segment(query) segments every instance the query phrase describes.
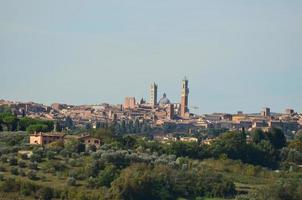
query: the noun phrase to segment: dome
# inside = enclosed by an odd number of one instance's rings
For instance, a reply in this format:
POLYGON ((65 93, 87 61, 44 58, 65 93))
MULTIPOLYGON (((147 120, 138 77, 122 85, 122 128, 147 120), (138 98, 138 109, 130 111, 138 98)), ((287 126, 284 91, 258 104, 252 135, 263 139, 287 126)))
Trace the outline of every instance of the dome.
POLYGON ((165 93, 164 92, 163 96, 159 101, 159 105, 163 105, 170 104, 170 100, 167 98, 165 93))

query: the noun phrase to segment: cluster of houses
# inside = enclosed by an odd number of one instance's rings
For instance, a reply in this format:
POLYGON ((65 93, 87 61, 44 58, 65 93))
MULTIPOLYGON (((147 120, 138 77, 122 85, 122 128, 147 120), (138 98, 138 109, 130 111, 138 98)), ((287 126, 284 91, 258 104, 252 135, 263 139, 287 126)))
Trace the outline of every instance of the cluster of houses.
POLYGON ((62 141, 60 142, 65 142, 69 140, 75 140, 84 143, 86 146, 87 147, 91 145, 93 145, 97 148, 98 148, 102 145, 102 141, 100 139, 93 137, 92 136, 88 134, 76 135, 69 135, 64 133, 56 132, 44 133, 40 132, 36 133, 38 132, 31 134, 30 135, 30 144, 33 145, 39 145, 43 146, 49 144, 53 142, 62 141))

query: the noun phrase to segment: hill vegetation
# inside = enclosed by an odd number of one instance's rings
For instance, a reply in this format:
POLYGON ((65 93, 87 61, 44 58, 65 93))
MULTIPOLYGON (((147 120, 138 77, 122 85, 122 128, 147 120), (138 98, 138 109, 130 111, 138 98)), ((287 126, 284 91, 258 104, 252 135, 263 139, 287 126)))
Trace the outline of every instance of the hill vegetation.
MULTIPOLYGON (((28 138, 31 131, 28 127, 37 124, 53 125, 48 122, 38 121, 24 118, 17 120, 17 128, 26 123, 21 130, 28 130, 19 132, 5 131, 0 133, 0 199, 144 199, 251 199, 264 200, 302 199, 302 168, 302 153, 301 149, 302 133, 298 133, 294 140, 287 142, 281 130, 273 129, 267 133, 257 130, 251 133, 252 142, 246 143, 246 132, 227 132, 222 134, 210 145, 204 145, 198 142, 172 142, 168 144, 163 144, 143 136, 116 134, 113 127, 90 130, 93 136, 101 139, 104 143, 98 150, 93 146, 86 147, 78 141, 54 142, 44 146, 28 146, 28 138)), ((2 123, 8 123, 7 116, 1 116, 2 123)))

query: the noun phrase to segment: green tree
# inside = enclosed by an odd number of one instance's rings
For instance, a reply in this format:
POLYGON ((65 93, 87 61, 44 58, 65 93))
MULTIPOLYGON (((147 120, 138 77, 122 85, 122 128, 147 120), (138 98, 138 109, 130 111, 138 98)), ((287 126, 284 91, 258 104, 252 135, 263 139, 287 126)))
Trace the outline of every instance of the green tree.
POLYGON ((167 146, 167 150, 169 154, 172 154, 177 156, 178 157, 185 157, 187 156, 191 158, 198 158, 203 159, 206 153, 206 152, 204 148, 196 142, 182 142, 178 141, 176 142, 172 142, 171 145, 167 146))
POLYGON ((44 124, 35 124, 28 126, 26 130, 28 133, 41 132, 48 132, 48 126, 44 124))
POLYGON ((100 185, 103 186, 110 187, 111 182, 118 177, 119 173, 118 169, 113 165, 107 165, 104 170, 101 171, 98 178, 99 182, 100 185))
POLYGON ((85 144, 82 143, 76 140, 70 140, 66 142, 65 145, 65 150, 66 150, 73 153, 80 153, 85 151, 85 144))
POLYGON ((281 149, 282 147, 286 146, 286 139, 284 134, 282 130, 280 129, 275 128, 271 129, 268 133, 268 136, 269 140, 273 146, 277 149, 281 149))
POLYGON ((266 139, 265 133, 260 129, 255 129, 257 130, 252 131, 251 135, 254 143, 257 144, 261 142, 261 141, 266 139))
POLYGON ((295 141, 296 140, 302 141, 302 129, 301 129, 296 133, 295 137, 295 141))
POLYGON ((122 145, 127 149, 131 149, 135 147, 133 146, 135 146, 137 142, 135 137, 131 136, 127 135, 129 136, 124 136, 121 140, 122 145))
POLYGON ((167 168, 162 169, 162 176, 157 176, 157 170, 153 172, 151 166, 141 165, 133 165, 122 171, 121 175, 116 180, 112 182, 111 187, 109 191, 110 195, 110 199, 135 199, 139 200, 168 199, 176 199, 171 191, 169 191, 169 187, 165 184, 168 177, 166 172, 167 168))
POLYGON ((2 121, 7 127, 7 130, 10 131, 15 131, 17 130, 18 122, 18 118, 15 116, 9 113, 5 113, 3 116, 2 121))
POLYGON ((243 132, 228 132, 224 134, 218 137, 218 138, 211 146, 211 151, 214 157, 218 157, 222 154, 226 154, 229 158, 234 159, 240 159, 244 161, 246 160, 246 155, 247 157, 246 150, 247 152, 246 138, 246 134, 243 132))

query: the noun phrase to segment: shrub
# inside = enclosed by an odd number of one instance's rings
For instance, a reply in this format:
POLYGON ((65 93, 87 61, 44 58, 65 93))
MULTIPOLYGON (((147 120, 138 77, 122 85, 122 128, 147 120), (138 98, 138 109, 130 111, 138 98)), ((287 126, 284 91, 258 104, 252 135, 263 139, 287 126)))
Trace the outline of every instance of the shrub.
POLYGON ((10 172, 11 170, 11 174, 15 175, 19 175, 19 171, 18 167, 11 167, 10 172))
POLYGON ((9 158, 5 155, 2 155, 1 158, 1 162, 6 163, 7 163, 8 159, 9 158))
POLYGON ((46 169, 44 169, 48 172, 52 172, 51 173, 53 172, 60 171, 60 172, 65 170, 67 167, 64 163, 59 161, 54 160, 52 161, 47 161, 46 165, 45 166, 46 169))
POLYGON ((103 186, 111 187, 110 186, 111 182, 118 177, 119 173, 115 166, 111 165, 107 165, 109 166, 106 166, 104 170, 101 171, 99 177, 98 177, 100 185, 103 186))
POLYGON ((0 172, 5 172, 6 170, 4 166, 2 165, 0 165, 0 172))
POLYGON ((36 193, 36 197, 39 199, 44 200, 51 200, 54 196, 54 192, 51 188, 47 187, 39 189, 36 193))
POLYGON ((12 166, 14 166, 18 164, 18 160, 14 157, 12 157, 8 159, 8 163, 12 166))
POLYGON ((0 181, 3 181, 4 179, 4 175, 1 171, 0 176, 0 181))
POLYGON ((33 170, 37 170, 38 168, 38 164, 35 162, 31 162, 28 164, 28 168, 33 170))
POLYGON ((22 169, 18 169, 18 174, 21 176, 26 176, 26 174, 24 170, 22 169))
POLYGON ((302 199, 302 194, 301 179, 297 178, 293 178, 289 179, 281 179, 281 180, 270 185, 264 186, 266 187, 261 187, 257 188, 255 192, 254 192, 249 195, 249 199, 266 200, 270 199, 271 200, 298 200, 302 199))
POLYGON ((7 192, 18 192, 20 188, 20 187, 19 183, 18 185, 15 179, 13 178, 9 178, 5 180, 1 183, 0 184, 0 191, 7 192))
POLYGON ((91 177, 89 177, 87 181, 87 183, 86 187, 91 189, 96 188, 99 186, 98 181, 98 179, 91 177))
POLYGON ((67 180, 67 185, 70 186, 76 186, 76 179, 73 177, 69 177, 67 180))
POLYGON ((35 153, 31 155, 30 160, 32 162, 41 162, 42 158, 42 156, 36 153, 35 153))
POLYGON ((20 156, 22 160, 27 160, 28 159, 28 155, 26 154, 21 154, 20 156))
POLYGON ((25 168, 26 167, 26 163, 24 161, 20 160, 18 162, 18 166, 21 168, 25 168))
POLYGON ((34 191, 35 193, 36 187, 36 186, 29 182, 22 182, 20 188, 20 193, 25 196, 30 196, 34 191))
POLYGON ((30 170, 27 175, 29 179, 33 180, 37 180, 38 179, 37 174, 38 173, 34 170, 30 170))
POLYGON ((55 154, 57 154, 53 151, 47 151, 46 156, 47 159, 50 160, 54 159, 55 158, 55 154))

